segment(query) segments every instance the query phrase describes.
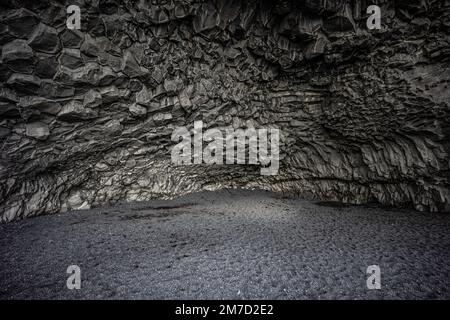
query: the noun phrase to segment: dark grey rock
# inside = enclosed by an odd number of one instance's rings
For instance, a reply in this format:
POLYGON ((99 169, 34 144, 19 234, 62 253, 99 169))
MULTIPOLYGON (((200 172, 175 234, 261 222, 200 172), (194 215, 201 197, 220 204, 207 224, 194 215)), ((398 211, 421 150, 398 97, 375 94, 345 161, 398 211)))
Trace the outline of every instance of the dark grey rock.
POLYGON ((84 39, 84 35, 81 31, 77 30, 63 29, 65 30, 61 32, 60 37, 61 42, 64 48, 80 48, 81 44, 84 39))
POLYGON ((25 96, 20 98, 19 105, 23 110, 24 113, 27 110, 32 110, 32 113, 36 114, 40 114, 41 112, 46 113, 53 115, 57 115, 61 108, 60 102, 42 97, 34 96, 25 96))
POLYGON ((15 102, 15 103, 19 101, 19 98, 15 91, 11 89, 3 87, 0 87, 0 101, 15 102))
POLYGON ((74 69, 70 69, 64 66, 60 66, 55 78, 58 82, 68 85, 72 85, 76 84, 81 85, 104 86, 111 84, 114 80, 118 79, 116 75, 110 67, 104 67, 94 62, 90 62, 85 64, 81 67, 74 69))
POLYGON ((136 94, 136 102, 141 105, 147 106, 151 103, 153 96, 151 90, 152 89, 149 89, 144 85, 142 89, 136 94))
POLYGON ((74 69, 82 67, 84 63, 82 59, 80 50, 76 49, 63 49, 60 55, 59 56, 59 64, 65 67, 70 69, 74 69))
POLYGON ((43 55, 39 56, 38 54, 35 70, 35 74, 42 79, 53 79, 57 71, 58 63, 58 61, 56 57, 51 55, 49 56, 43 55))
POLYGON ((130 51, 126 51, 124 54, 122 65, 122 71, 131 78, 133 78, 141 76, 147 73, 149 71, 145 69, 141 67, 140 67, 132 53, 130 51))
POLYGON ((7 24, 3 24, 1 25, 0 26, 0 45, 13 41, 16 38, 10 33, 9 29, 9 27, 7 24))
POLYGON ((11 75, 14 71, 8 68, 6 64, 0 62, 0 81, 3 83, 7 81, 7 80, 11 75))
POLYGON ((229 187, 261 188, 313 198, 360 204, 370 202, 392 206, 406 206, 425 211, 450 211, 449 149, 450 71, 449 24, 450 7, 444 2, 382 0, 382 30, 366 30, 366 4, 358 1, 250 1, 175 0, 151 2, 79 1, 82 11, 82 31, 66 30, 62 3, 28 1, 25 10, 21 1, 9 1, 1 13, 0 40, 2 59, 0 66, 0 121, 3 159, 0 174, 0 209, 2 221, 76 208, 84 208, 119 200, 142 200, 171 197, 204 189, 213 190, 229 187), (206 127, 261 128, 281 129, 280 170, 277 176, 264 177, 252 166, 173 166, 170 155, 172 130, 178 126, 192 127, 194 120, 203 120, 206 127), (27 137, 23 123, 46 122, 51 128, 51 135, 45 141, 27 137))
POLYGON ((141 90, 142 90, 143 86, 142 82, 136 79, 132 79, 129 84, 129 87, 132 92, 137 92, 141 90))
POLYGON ((62 107, 62 110, 58 114, 56 118, 62 121, 69 122, 77 122, 92 119, 97 117, 97 113, 93 110, 87 107, 83 106, 83 104, 77 100, 73 100, 62 107))
POLYGON ((49 128, 47 124, 40 122, 34 122, 30 123, 26 123, 26 135, 30 137, 34 138, 38 140, 46 140, 50 134, 49 128))
POLYGON ((84 96, 83 104, 85 107, 94 108, 99 107, 102 103, 102 95, 96 90, 89 90, 84 96))
MULTIPOLYGON (((8 137, 11 133, 11 130, 8 128, 1 126, 0 127, 0 139, 8 137)), ((1 107, 1 103, 0 101, 0 105, 1 107)), ((3 109, 0 109, 0 111, 1 110, 3 109)), ((1 115, 1 111, 0 112, 1 115)))
POLYGON ((29 45, 35 50, 47 53, 56 53, 60 48, 60 41, 56 29, 48 26, 42 23, 41 22, 30 37, 29 41, 29 45))
POLYGON ((100 95, 101 93, 103 103, 107 104, 111 104, 112 103, 117 102, 120 100, 125 100, 129 97, 130 93, 131 92, 127 89, 118 89, 117 87, 113 86, 110 86, 100 89, 100 95))
POLYGON ((165 79, 164 82, 164 88, 166 92, 171 94, 180 91, 183 87, 183 82, 181 79, 177 78, 178 79, 165 79))
POLYGON ((129 106, 129 110, 132 115, 136 117, 141 117, 146 115, 147 113, 147 108, 146 108, 135 103, 134 103, 129 106))
POLYGON ((168 123, 169 121, 173 119, 173 117, 171 113, 158 113, 153 115, 153 120, 154 120, 156 124, 161 125, 168 123))
POLYGON ((19 108, 18 110, 17 105, 11 102, 7 101, 0 101, 0 115, 2 115, 4 117, 19 117, 20 115, 19 108))
POLYGON ((29 75, 14 73, 9 78, 6 83, 11 88, 20 92, 33 93, 37 93, 39 89, 41 84, 41 80, 37 77, 32 75, 29 75))
MULTIPOLYGON (((48 25, 59 26, 65 26, 67 17, 67 6, 63 3, 54 2, 49 6, 40 12, 39 17, 42 21, 48 25)), ((74 2, 70 4, 76 4, 76 2, 74 2)))
POLYGON ((70 86, 49 80, 44 79, 40 84, 40 89, 39 87, 38 93, 40 96, 52 98, 68 98, 74 96, 75 92, 75 88, 72 86, 70 86))
POLYGON ((34 29, 38 24, 39 20, 35 13, 25 8, 19 8, 19 9, 8 12, 2 24, 7 24, 9 28, 9 33, 15 37, 22 38, 28 38, 32 34, 34 29))
POLYGON ((93 57, 97 57, 107 51, 111 50, 111 44, 109 40, 105 37, 93 37, 86 33, 84 41, 81 46, 81 52, 82 52, 87 55, 93 57))
POLYGON ((2 62, 8 63, 12 61, 21 60, 30 60, 34 57, 34 53, 30 46, 29 46, 25 40, 18 39, 13 41, 6 44, 2 47, 2 62))
POLYGON ((6 44, 2 47, 2 62, 12 70, 16 72, 29 74, 33 72, 34 68, 35 60, 35 56, 33 51, 26 41, 18 39, 13 41, 6 44))

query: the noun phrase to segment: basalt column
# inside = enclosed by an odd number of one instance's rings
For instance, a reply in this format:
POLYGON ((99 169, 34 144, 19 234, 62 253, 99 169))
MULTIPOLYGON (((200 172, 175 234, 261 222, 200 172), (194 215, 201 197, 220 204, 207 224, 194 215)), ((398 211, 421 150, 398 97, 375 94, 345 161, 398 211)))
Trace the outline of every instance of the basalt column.
POLYGON ((450 0, 371 1, 341 0, 276 1, 262 0, 106 0, 42 1, 0 0, 0 147, 0 221, 84 208, 122 200, 133 201, 172 197, 200 190, 212 190, 229 187, 258 188, 351 203, 377 202, 385 205, 404 206, 426 211, 450 211, 449 131, 450 103, 450 0), (277 176, 261 176, 259 167, 243 165, 204 165, 174 166, 171 160, 171 133, 179 126, 192 127, 195 120, 202 120, 206 128, 278 128, 280 132, 280 168, 277 176), (372 2, 381 8, 381 30, 367 29, 367 8, 372 2), (69 30, 66 24, 68 5, 77 5, 81 10, 81 30, 69 30))

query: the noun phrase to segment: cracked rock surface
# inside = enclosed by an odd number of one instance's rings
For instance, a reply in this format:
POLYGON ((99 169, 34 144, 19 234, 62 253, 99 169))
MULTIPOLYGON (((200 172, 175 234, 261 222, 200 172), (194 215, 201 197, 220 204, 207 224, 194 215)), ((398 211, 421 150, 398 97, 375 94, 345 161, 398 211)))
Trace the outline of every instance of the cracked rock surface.
POLYGON ((259 188, 296 194, 310 198, 336 200, 349 203, 377 202, 385 205, 404 206, 424 211, 450 211, 449 132, 450 88, 450 4, 448 0, 372 1, 382 8, 382 30, 368 30, 366 26, 368 1, 351 0, 270 1, 266 0, 197 0, 80 0, 82 30, 68 30, 66 26, 66 1, 3 0, 0 4, 0 147, 0 220, 7 221, 42 214, 90 207, 122 200, 164 199, 201 190, 212 190, 228 187, 259 188), (172 131, 178 126, 193 126, 194 120, 203 120, 206 128, 277 128, 281 129, 280 170, 277 176, 259 176, 259 168, 244 166, 173 166, 170 157, 172 131))

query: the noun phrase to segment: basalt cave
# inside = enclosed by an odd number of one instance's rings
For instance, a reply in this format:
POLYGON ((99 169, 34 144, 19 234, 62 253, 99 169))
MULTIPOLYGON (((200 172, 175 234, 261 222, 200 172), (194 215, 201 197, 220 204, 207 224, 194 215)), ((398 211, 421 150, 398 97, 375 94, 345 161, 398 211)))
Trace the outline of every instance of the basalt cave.
MULTIPOLYGON (((450 0, 0 0, 0 299, 49 298, 318 299, 449 298, 450 250, 450 0), (266 170, 255 161, 218 162, 202 163, 209 150, 193 145, 193 162, 173 162, 176 128, 184 128, 185 135, 196 134, 195 124, 201 123, 206 142, 214 132, 259 132, 264 139, 276 137, 276 149, 269 147, 275 174, 260 174, 266 170), (79 266, 83 276, 81 290, 67 290, 65 269, 71 265, 79 266), (382 275, 381 291, 366 289, 366 267, 378 265, 382 275), (379 9, 379 26, 371 28, 369 5, 379 9)), ((260 153, 269 149, 250 144, 241 150, 260 153)), ((221 135, 215 146, 226 146, 221 135)))

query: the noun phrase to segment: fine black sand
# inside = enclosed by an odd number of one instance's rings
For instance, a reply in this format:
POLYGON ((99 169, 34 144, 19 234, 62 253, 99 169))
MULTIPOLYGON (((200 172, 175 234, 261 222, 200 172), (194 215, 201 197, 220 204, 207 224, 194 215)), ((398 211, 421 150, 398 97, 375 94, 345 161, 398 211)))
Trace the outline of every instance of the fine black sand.
POLYGON ((174 200, 119 205, 57 215, 42 216, 0 226, 0 299, 85 299, 89 298, 112 299, 304 299, 450 299, 450 215, 428 213, 360 206, 345 206, 330 202, 316 202, 285 198, 269 192, 237 190, 199 193, 174 200), (368 290, 366 284, 368 265, 380 265, 382 290, 368 290), (66 285, 68 265, 78 265, 81 269, 81 290, 68 290, 66 285))

